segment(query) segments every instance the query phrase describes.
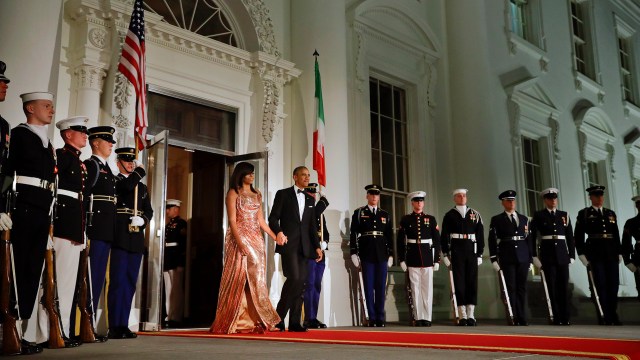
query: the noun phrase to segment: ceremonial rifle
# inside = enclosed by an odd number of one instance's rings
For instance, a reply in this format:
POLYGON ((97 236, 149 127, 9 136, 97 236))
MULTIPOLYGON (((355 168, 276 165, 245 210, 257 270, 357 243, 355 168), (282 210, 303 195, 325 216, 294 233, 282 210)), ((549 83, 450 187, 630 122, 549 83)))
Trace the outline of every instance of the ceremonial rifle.
MULTIPOLYGON (((10 307, 10 299, 11 287, 13 286, 15 292, 15 269, 13 261, 13 257, 10 230, 7 230, 2 233, 3 246, 1 248, 0 262, 1 260, 0 271, 0 282, 2 290, 0 294, 0 315, 2 319, 3 338, 2 349, 2 355, 16 355, 21 353, 21 339, 17 330, 16 319, 13 314, 10 307)), ((6 205, 6 214, 10 217, 15 204, 14 204, 16 193, 16 177, 14 173, 13 188, 7 192, 6 205)))
POLYGON ((549 324, 553 324, 554 322, 554 316, 551 302, 549 293, 548 286, 546 279, 545 274, 543 269, 540 269, 540 272, 543 286, 545 294, 546 302, 548 308, 549 318, 549 324))
POLYGON ((510 305, 510 300, 503 271, 501 268, 498 273, 499 273, 499 278, 503 296, 503 300, 505 304, 508 315, 508 319, 509 325, 514 325, 515 321, 511 304, 510 305))

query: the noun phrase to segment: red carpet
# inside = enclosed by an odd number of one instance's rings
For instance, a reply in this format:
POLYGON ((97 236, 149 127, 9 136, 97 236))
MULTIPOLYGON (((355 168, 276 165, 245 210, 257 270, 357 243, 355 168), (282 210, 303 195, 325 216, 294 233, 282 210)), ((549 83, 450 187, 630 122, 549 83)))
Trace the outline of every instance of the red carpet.
POLYGON ((514 352, 547 355, 574 356, 590 358, 613 359, 640 359, 640 340, 605 339, 564 337, 501 335, 421 332, 381 331, 335 330, 314 330, 304 333, 280 332, 271 332, 264 334, 247 334, 215 335, 203 330, 190 330, 186 331, 167 331, 139 334, 143 335, 211 338, 321 343, 356 345, 408 347, 468 350, 514 352))

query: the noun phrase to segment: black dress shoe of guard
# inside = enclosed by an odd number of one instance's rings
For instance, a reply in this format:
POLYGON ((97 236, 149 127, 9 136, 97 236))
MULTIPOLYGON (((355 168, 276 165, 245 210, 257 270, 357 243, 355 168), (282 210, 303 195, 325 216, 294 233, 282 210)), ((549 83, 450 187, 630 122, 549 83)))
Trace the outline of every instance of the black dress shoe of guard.
POLYGON ((290 325, 288 329, 289 332, 304 332, 308 331, 308 328, 298 324, 292 324, 294 325, 290 325))
POLYGON ((413 326, 420 327, 424 326, 424 320, 415 320, 415 323, 414 321, 415 325, 413 326))
POLYGON ((522 319, 518 321, 518 325, 521 326, 528 326, 529 324, 526 320, 522 319))
POLYGON ((279 323, 275 325, 274 329, 277 329, 277 331, 284 332, 285 330, 285 325, 283 321, 279 322, 279 323))
POLYGON ((122 329, 123 338, 128 339, 137 338, 138 334, 129 330, 131 329, 127 328, 123 328, 125 329, 122 329))
POLYGON ((375 321, 371 320, 368 321, 366 326, 369 327, 375 327, 375 321))
POLYGON ((316 319, 315 321, 317 325, 317 328, 322 329, 327 328, 327 325, 316 319))
POLYGON ((423 326, 427 327, 431 327, 432 326, 432 322, 427 320, 424 320, 423 325, 423 326))
POLYGON ((376 321, 376 327, 384 327, 386 326, 385 321, 381 320, 377 320, 379 321, 376 321))
POLYGON ((471 318, 467 319, 467 326, 477 326, 477 322, 474 318, 471 318))
POLYGON ((111 339, 124 339, 126 338, 124 334, 120 328, 112 328, 108 330, 108 338, 111 339))
POLYGON ((80 346, 82 343, 81 341, 64 337, 63 339, 65 344, 65 348, 71 348, 80 346))
POLYGON ((37 354, 43 352, 43 347, 39 345, 33 344, 23 339, 21 341, 21 355, 30 355, 37 354))
POLYGON ((319 322, 315 319, 311 319, 303 322, 303 327, 305 327, 311 329, 316 329, 320 328, 319 322))
POLYGON ((458 321, 457 326, 467 326, 468 321, 466 320, 468 319, 463 318, 458 321))

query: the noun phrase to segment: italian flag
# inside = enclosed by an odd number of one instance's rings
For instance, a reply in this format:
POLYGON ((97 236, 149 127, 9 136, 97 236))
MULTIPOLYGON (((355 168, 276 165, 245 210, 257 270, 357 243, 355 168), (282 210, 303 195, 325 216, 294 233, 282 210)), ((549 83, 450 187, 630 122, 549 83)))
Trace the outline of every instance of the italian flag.
POLYGON ((318 62, 316 56, 315 63, 315 92, 316 114, 316 128, 313 135, 313 145, 314 149, 313 154, 313 169, 317 171, 318 177, 318 183, 322 186, 326 186, 325 148, 325 125, 323 104, 321 84, 321 80, 318 62))

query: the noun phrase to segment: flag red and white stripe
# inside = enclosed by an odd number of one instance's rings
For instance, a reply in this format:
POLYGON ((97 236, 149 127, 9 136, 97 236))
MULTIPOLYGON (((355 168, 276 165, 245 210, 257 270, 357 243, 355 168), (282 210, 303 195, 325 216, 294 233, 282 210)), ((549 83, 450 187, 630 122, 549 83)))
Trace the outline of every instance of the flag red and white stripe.
POLYGON ((136 95, 135 125, 134 134, 136 137, 136 143, 139 150, 144 149, 146 144, 146 131, 148 124, 146 110, 145 49, 144 13, 142 0, 135 0, 128 31, 122 49, 122 53, 118 67, 119 71, 133 84, 136 95))
POLYGON ((313 169, 317 171, 318 177, 318 183, 322 186, 326 186, 325 148, 325 125, 323 104, 321 80, 317 57, 316 56, 315 65, 315 91, 316 113, 316 128, 313 135, 313 169))

